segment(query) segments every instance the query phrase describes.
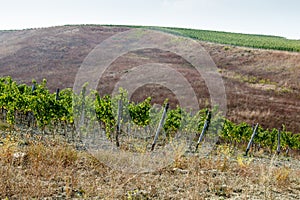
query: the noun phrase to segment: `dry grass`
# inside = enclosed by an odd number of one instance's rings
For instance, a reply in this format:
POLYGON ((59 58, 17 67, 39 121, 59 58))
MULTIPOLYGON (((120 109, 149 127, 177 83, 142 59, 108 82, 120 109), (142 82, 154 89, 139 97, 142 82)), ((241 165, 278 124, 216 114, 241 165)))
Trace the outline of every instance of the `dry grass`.
MULTIPOLYGON (((209 156, 202 158, 196 155, 181 156, 182 149, 179 145, 176 153, 172 154, 174 162, 164 167, 148 173, 127 173, 107 167, 88 153, 84 151, 78 151, 70 145, 52 140, 30 140, 27 145, 20 146, 20 140, 16 137, 8 136, 2 140, 0 148, 0 197, 9 199, 34 198, 62 198, 131 199, 250 199, 297 199, 300 194, 300 172, 299 168, 291 167, 276 157, 265 160, 259 160, 255 158, 246 158, 235 152, 227 146, 221 146, 209 156)), ((122 159, 119 165, 126 164, 126 159, 122 159)), ((300 162, 297 160, 291 160, 287 162, 300 162)))

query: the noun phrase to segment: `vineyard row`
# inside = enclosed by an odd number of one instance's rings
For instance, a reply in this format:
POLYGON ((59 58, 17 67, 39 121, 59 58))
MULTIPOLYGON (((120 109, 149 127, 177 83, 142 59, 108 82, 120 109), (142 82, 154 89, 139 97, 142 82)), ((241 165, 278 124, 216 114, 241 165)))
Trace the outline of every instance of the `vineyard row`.
MULTIPOLYGON (((43 131, 48 127, 62 126, 71 127, 74 132, 78 132, 75 127, 80 127, 88 121, 95 121, 101 125, 109 140, 120 128, 119 123, 130 125, 142 128, 148 127, 151 130, 155 130, 161 118, 164 108, 158 110, 152 106, 150 97, 139 103, 129 102, 126 90, 120 89, 120 94, 113 97, 107 95, 101 97, 97 91, 86 91, 86 86, 84 86, 80 94, 76 94, 69 88, 51 93, 47 88, 45 79, 40 84, 32 80, 32 87, 25 84, 19 84, 10 77, 0 78, 0 104, 3 121, 7 122, 12 128, 19 123, 29 127, 34 126, 43 131), (122 107, 120 111, 120 102, 122 102, 122 107), (122 114, 120 119, 120 112, 122 114)), ((194 134, 196 138, 202 133, 204 129, 218 135, 219 141, 233 144, 247 144, 253 133, 254 127, 244 122, 239 124, 236 124, 220 116, 216 108, 210 112, 207 108, 200 110, 194 115, 179 107, 167 111, 165 119, 161 129, 165 134, 167 138, 175 137, 177 133, 184 134, 194 134)), ((291 149, 300 150, 300 134, 294 134, 286 130, 284 126, 279 130, 274 128, 270 130, 258 126, 254 128, 256 132, 253 142, 263 148, 267 149, 272 152, 277 149, 278 134, 281 139, 281 146, 282 150, 287 150, 291 149)))

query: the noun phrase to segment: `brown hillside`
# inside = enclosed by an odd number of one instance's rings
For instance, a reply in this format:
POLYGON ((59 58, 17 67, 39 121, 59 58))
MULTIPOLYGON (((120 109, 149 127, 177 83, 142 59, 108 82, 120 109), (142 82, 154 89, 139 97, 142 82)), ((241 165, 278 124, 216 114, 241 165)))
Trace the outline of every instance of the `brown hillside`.
MULTIPOLYGON (((235 122, 245 121, 249 123, 257 122, 268 128, 278 128, 285 123, 289 131, 300 132, 300 80, 300 53, 295 53, 226 46, 222 45, 202 42, 203 47, 208 51, 218 67, 225 83, 228 109, 227 116, 235 122)), ((126 28, 94 26, 68 26, 16 31, 0 31, 0 76, 10 76, 19 82, 30 83, 33 78, 40 82, 45 77, 48 81, 48 87, 53 91, 57 88, 73 87, 74 80, 78 69, 85 58, 92 49, 103 40, 117 33, 127 30, 126 28)), ((112 64, 99 84, 99 88, 109 93, 113 90, 114 85, 124 73, 128 73, 132 67, 151 62, 170 63, 189 80, 196 92, 202 106, 207 106, 209 96, 204 82, 190 65, 186 61, 174 54, 156 49, 146 49, 129 53, 119 58, 112 64)), ((139 100, 148 96, 154 96, 154 102, 162 102, 164 98, 169 97, 172 105, 177 103, 170 91, 158 85, 147 85, 135 93, 134 100, 139 100)))

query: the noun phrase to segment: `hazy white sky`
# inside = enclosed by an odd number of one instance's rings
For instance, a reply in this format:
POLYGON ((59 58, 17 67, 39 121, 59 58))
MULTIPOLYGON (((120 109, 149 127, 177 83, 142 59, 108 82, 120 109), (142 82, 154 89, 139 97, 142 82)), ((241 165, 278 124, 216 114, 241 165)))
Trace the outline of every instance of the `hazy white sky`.
POLYGON ((31 28, 52 26, 70 24, 110 24, 143 25, 168 26, 237 32, 261 34, 276 35, 294 39, 300 39, 300 0, 122 0, 18 0, 0 0, 0 30, 31 28))

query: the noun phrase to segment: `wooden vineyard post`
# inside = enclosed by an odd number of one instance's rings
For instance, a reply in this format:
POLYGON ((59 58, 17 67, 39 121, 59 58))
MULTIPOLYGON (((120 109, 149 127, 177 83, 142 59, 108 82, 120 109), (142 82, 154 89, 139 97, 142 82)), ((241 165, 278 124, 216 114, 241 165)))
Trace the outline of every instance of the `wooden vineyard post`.
MULTIPOLYGON (((34 121, 33 123, 34 116, 32 111, 30 111, 27 113, 28 121, 28 127, 30 127, 31 123, 33 127, 34 121), (33 121, 32 122, 32 123, 29 122, 33 121)), ((34 96, 34 92, 36 89, 36 87, 34 83, 31 88, 31 92, 34 96)))
POLYGON ((278 134, 277 140, 278 138, 277 143, 277 149, 276 150, 278 156, 280 153, 280 148, 281 144, 280 143, 281 132, 279 129, 278 134))
POLYGON ((32 94, 34 92, 36 88, 35 84, 33 84, 31 90, 32 94))
POLYGON ((162 115, 162 117, 159 124, 157 129, 156 132, 154 139, 152 144, 151 151, 153 151, 157 141, 159 134, 159 133, 165 122, 166 115, 169 107, 169 103, 167 103, 165 107, 164 111, 162 115))
POLYGON ((83 125, 84 127, 85 121, 85 102, 86 88, 87 87, 83 86, 82 91, 82 98, 81 96, 82 100, 81 109, 80 117, 79 126, 80 124, 79 135, 79 140, 81 140, 82 136, 82 131, 81 129, 83 125))
MULTIPOLYGON (((53 139, 56 133, 58 128, 58 123, 56 122, 54 122, 54 126, 53 137, 53 139)), ((58 101, 59 101, 59 95, 60 89, 58 88, 56 89, 56 93, 55 100, 58 101)), ((64 137, 66 137, 66 133, 64 131, 64 137)))
POLYGON ((121 132, 121 123, 123 106, 122 99, 119 99, 118 101, 118 105, 117 120, 117 125, 116 138, 115 136, 116 142, 116 146, 118 147, 120 146, 119 139, 119 135, 121 132))
POLYGON ((80 121, 80 125, 83 125, 85 120, 84 121, 85 115, 85 97, 86 89, 87 88, 83 87, 82 92, 82 97, 81 112, 80 121))
POLYGON ((59 94, 60 90, 61 89, 57 88, 56 93, 56 101, 60 100, 59 99, 59 94))
POLYGON ((255 136, 257 132, 258 124, 259 123, 257 123, 253 131, 253 133, 249 142, 247 146, 247 148, 245 154, 247 156, 253 142, 255 136))
POLYGON ((197 151, 200 143, 201 143, 202 140, 206 131, 208 130, 208 128, 210 121, 211 112, 209 111, 208 111, 206 119, 202 130, 198 140, 197 143, 195 151, 197 151))

